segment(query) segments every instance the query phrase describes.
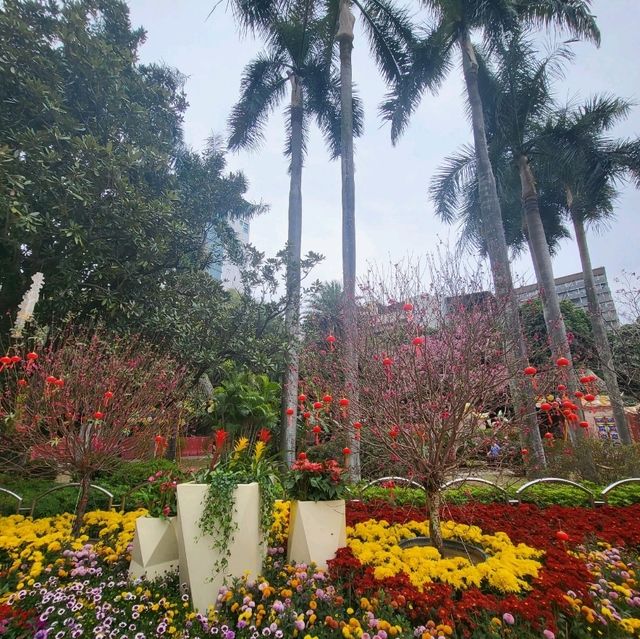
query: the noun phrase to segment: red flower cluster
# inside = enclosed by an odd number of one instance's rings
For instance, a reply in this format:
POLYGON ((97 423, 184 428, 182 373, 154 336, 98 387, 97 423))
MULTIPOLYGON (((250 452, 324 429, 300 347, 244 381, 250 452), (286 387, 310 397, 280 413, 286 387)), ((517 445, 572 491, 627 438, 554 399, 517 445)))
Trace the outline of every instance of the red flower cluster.
POLYGON ((322 474, 326 475, 335 483, 339 483, 343 472, 343 470, 335 460, 329 459, 322 462, 312 462, 305 456, 303 457, 299 456, 296 462, 291 467, 291 471, 299 471, 314 474, 322 474))

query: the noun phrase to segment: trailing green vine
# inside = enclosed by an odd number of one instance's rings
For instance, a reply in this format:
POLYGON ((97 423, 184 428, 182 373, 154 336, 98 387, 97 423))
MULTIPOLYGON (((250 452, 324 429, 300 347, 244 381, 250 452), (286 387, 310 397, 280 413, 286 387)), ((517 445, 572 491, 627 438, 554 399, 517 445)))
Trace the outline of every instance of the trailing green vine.
POLYGON ((260 495, 260 527, 262 534, 261 545, 265 541, 273 522, 274 503, 281 490, 275 462, 266 456, 266 440, 261 438, 252 448, 247 438, 239 438, 231 455, 226 461, 218 463, 214 469, 201 471, 196 477, 196 481, 209 484, 199 525, 202 535, 210 535, 213 540, 212 549, 219 553, 220 559, 213 564, 216 574, 227 569, 229 561, 229 550, 234 540, 237 527, 234 517, 236 505, 234 495, 236 489, 240 484, 258 483, 260 495))

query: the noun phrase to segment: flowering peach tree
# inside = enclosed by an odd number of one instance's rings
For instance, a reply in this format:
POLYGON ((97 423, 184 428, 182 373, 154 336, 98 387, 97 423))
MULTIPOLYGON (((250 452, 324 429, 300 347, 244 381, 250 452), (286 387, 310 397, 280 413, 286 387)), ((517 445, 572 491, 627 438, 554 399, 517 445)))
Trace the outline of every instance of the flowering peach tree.
POLYGON ((431 538, 436 547, 442 547, 439 517, 442 485, 478 455, 485 456, 514 424, 503 417, 487 422, 486 415, 507 404, 509 374, 505 361, 506 350, 513 347, 505 333, 502 315, 492 295, 483 290, 479 278, 431 269, 431 285, 425 285, 426 275, 414 266, 403 269, 395 266, 390 273, 372 273, 364 285, 360 335, 362 446, 370 458, 388 460, 406 476, 420 483, 426 492, 431 538))
POLYGON ((115 338, 100 331, 66 330, 43 347, 32 350, 16 347, 2 357, 4 363, 0 376, 0 411, 3 425, 0 434, 0 442, 5 458, 20 452, 23 459, 36 459, 59 472, 66 472, 78 478, 81 488, 77 507, 75 533, 79 530, 87 504, 90 481, 97 471, 107 469, 126 451, 129 457, 144 457, 157 452, 158 443, 176 434, 180 418, 180 401, 183 390, 184 370, 140 340, 115 338))

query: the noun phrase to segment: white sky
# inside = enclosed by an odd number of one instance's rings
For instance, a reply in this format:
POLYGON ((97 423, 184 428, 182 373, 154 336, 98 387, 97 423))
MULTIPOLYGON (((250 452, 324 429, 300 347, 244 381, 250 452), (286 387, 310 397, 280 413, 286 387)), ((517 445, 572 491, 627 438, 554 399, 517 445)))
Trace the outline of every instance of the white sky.
MULTIPOLYGON (((462 73, 456 68, 437 96, 426 95, 409 128, 395 148, 391 146, 388 125, 383 125, 376 112, 385 91, 360 30, 356 30, 353 75, 365 107, 365 134, 356 143, 356 208, 358 269, 362 274, 368 261, 397 260, 409 254, 417 256, 433 250, 440 239, 454 244, 457 231, 438 222, 427 196, 429 181, 444 157, 471 139, 470 126, 464 115, 462 73)), ((198 150, 212 133, 226 134, 228 115, 239 94, 241 70, 262 47, 250 37, 240 37, 224 1, 207 20, 207 16, 217 0, 129 0, 133 26, 144 26, 148 38, 141 50, 141 62, 163 62, 187 74, 186 93, 190 105, 185 118, 186 141, 198 150)), ((585 43, 574 44, 575 61, 568 69, 567 78, 555 87, 559 99, 582 99, 603 91, 638 101, 640 89, 637 28, 640 23, 640 0, 592 0, 602 34, 601 48, 585 43)), ((327 258, 312 274, 319 279, 341 279, 340 163, 330 162, 318 131, 313 128, 303 176, 303 251, 314 250, 327 258)), ((251 242, 270 256, 285 245, 287 232, 288 177, 284 155, 284 104, 270 118, 263 145, 256 151, 229 155, 230 169, 243 169, 250 183, 249 198, 269 203, 271 211, 251 223, 251 242)), ((622 270, 640 270, 640 193, 627 186, 619 199, 617 218, 610 228, 591 236, 592 265, 606 267, 612 290, 622 270)), ((581 271, 578 250, 572 240, 565 240, 553 262, 556 277, 581 271)), ((615 132, 620 138, 640 135, 640 105, 615 132)), ((530 258, 526 253, 513 264, 518 281, 529 283, 534 280, 530 258)))

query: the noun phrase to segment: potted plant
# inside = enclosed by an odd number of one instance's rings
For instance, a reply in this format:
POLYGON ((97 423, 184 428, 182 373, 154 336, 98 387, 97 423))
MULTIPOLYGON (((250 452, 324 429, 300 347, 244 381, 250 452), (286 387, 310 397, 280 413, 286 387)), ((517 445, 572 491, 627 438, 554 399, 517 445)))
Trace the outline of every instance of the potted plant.
POLYGON ((136 520, 129 574, 134 579, 144 577, 154 579, 174 570, 178 567, 179 559, 178 543, 175 528, 176 502, 176 489, 179 476, 175 471, 160 471, 148 477, 148 481, 135 492, 141 503, 148 511, 147 516, 140 517, 136 520))
POLYGON ((305 453, 300 453, 287 476, 285 485, 291 500, 287 561, 291 563, 315 563, 318 567, 326 569, 328 560, 334 558, 336 551, 346 545, 346 523, 345 502, 341 497, 344 469, 333 459, 315 462, 308 459, 305 453))
POLYGON ((183 557, 180 576, 188 581, 194 609, 205 614, 208 607, 215 604, 218 592, 227 578, 241 576, 248 573, 258 576, 262 569, 266 535, 272 523, 274 503, 279 484, 274 463, 267 455, 267 445, 271 434, 263 428, 253 446, 247 437, 239 437, 228 457, 224 458, 223 451, 227 437, 226 431, 218 430, 214 458, 210 468, 195 474, 193 482, 179 484, 177 488, 179 541, 183 557))

